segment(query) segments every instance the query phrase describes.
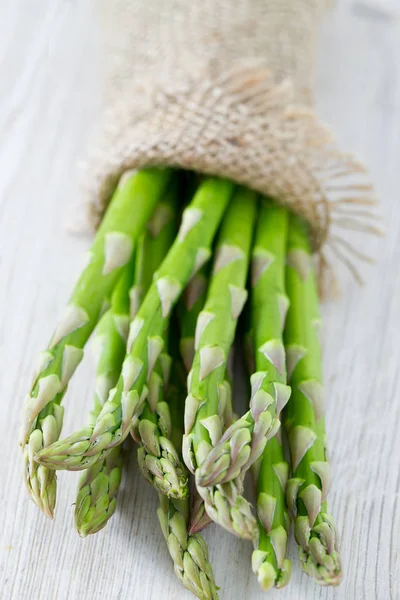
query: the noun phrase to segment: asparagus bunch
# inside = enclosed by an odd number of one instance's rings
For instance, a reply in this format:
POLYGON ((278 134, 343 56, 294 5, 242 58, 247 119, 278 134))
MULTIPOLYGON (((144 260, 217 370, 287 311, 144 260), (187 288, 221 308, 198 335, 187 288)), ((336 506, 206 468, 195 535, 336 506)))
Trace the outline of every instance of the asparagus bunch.
POLYGON ((256 213, 256 194, 243 188, 238 188, 224 219, 217 243, 214 265, 204 310, 200 312, 197 322, 195 340, 195 354, 192 368, 188 377, 188 394, 185 407, 185 434, 183 440, 183 457, 190 471, 195 474, 197 488, 205 503, 206 510, 210 517, 235 534, 247 538, 252 538, 255 532, 256 524, 248 502, 239 494, 242 482, 230 482, 227 486, 204 487, 198 483, 197 471, 210 452, 222 433, 221 407, 226 405, 226 398, 229 393, 225 379, 227 360, 234 338, 237 321, 247 299, 246 283, 253 230, 256 213), (237 223, 242 223, 239 229, 237 223))
POLYGON ((159 269, 148 292, 145 297, 136 316, 131 323, 128 341, 128 353, 123 363, 122 374, 115 389, 110 394, 94 426, 89 426, 41 451, 35 457, 40 464, 55 469, 83 470, 105 456, 125 439, 129 432, 133 417, 141 412, 148 393, 147 385, 156 362, 162 352, 164 344, 163 332, 169 318, 171 310, 188 282, 211 256, 211 244, 224 212, 228 204, 234 187, 230 182, 209 177, 203 181, 189 206, 184 211, 178 236, 159 269))
POLYGON ((233 533, 254 542, 252 565, 263 589, 283 587, 290 579, 291 563, 286 557, 289 521, 284 498, 294 519, 300 559, 304 570, 323 584, 338 584, 341 570, 335 526, 326 506, 329 471, 324 443, 318 302, 307 232, 302 221, 291 215, 288 234, 288 213, 262 198, 257 214, 257 194, 224 180, 204 177, 183 214, 176 240, 178 197, 177 179, 172 170, 151 169, 127 176, 118 188, 96 237, 86 267, 74 291, 66 315, 41 358, 25 408, 21 440, 24 455, 25 479, 32 498, 49 516, 53 516, 56 488, 55 469, 85 470, 79 485, 75 514, 76 526, 82 536, 99 531, 114 513, 122 466, 121 444, 130 431, 138 444, 139 468, 160 494, 158 515, 179 580, 200 599, 215 600, 218 594, 204 541, 197 532, 212 519, 233 533), (81 359, 86 342, 96 325, 101 349, 97 370, 95 401, 88 426, 59 442, 63 413, 61 402, 69 381, 81 359), (231 386, 227 369, 238 320, 247 299, 246 281, 251 256, 251 299, 249 315, 254 366, 252 370, 250 410, 232 424, 231 386), (169 356, 168 345, 176 358, 176 327, 171 321, 172 311, 182 293, 180 352, 188 374, 185 410, 182 406, 182 383, 176 374, 181 366, 169 356), (252 466, 257 494, 257 521, 242 493, 244 476, 252 466), (280 421, 282 412, 291 454, 292 478, 287 482, 289 469, 282 451, 280 421), (195 477, 195 512, 189 520, 188 474, 181 457, 195 477), (204 265, 214 252, 213 271, 209 277, 204 265), (285 248, 288 244, 287 260, 285 293, 285 248), (212 247, 219 226, 216 244, 212 247))
MULTIPOLYGON (((209 560, 207 544, 199 533, 191 534, 188 529, 190 502, 189 498, 177 500, 159 493, 159 499, 160 506, 157 512, 161 528, 165 537, 171 557, 174 563, 174 569, 177 576, 184 586, 188 589, 200 600, 217 600, 218 596, 213 573, 209 560)), ((171 416, 171 430, 172 440, 175 446, 180 448, 182 444, 184 395, 180 365, 175 363, 173 381, 168 390, 168 400, 171 416)))
MULTIPOLYGON (((285 315, 288 304, 285 293, 285 267, 288 215, 287 210, 265 200, 261 204, 256 232, 252 264, 251 325, 255 359, 257 371, 252 378, 254 396, 262 390, 273 398, 276 394, 276 386, 282 386, 284 399, 289 398, 289 390, 285 389, 286 381, 286 368, 278 369, 263 350, 273 340, 279 348, 282 343, 285 315), (254 383, 258 386, 259 381, 263 381, 256 392, 254 383)), ((263 590, 267 590, 273 587, 281 588, 289 582, 291 573, 291 562, 286 556, 290 520, 286 509, 285 494, 289 468, 284 456, 280 438, 280 431, 266 443, 262 455, 254 466, 257 500, 257 506, 259 533, 258 544, 252 555, 252 566, 263 590)), ((284 406, 271 404, 275 408, 277 417, 284 406)))
POLYGON ((53 517, 56 498, 56 479, 55 472, 36 462, 35 457, 39 451, 49 446, 59 438, 63 420, 63 409, 60 404, 67 389, 68 383, 83 356, 83 349, 99 318, 125 265, 130 261, 135 243, 148 222, 161 195, 172 176, 172 171, 168 169, 150 169, 139 172, 131 177, 116 191, 97 233, 91 249, 87 255, 87 264, 76 285, 63 316, 54 333, 47 350, 40 355, 32 380, 32 388, 24 403, 23 418, 20 436, 20 443, 23 449, 24 479, 31 498, 49 517, 53 517))
POLYGON ((324 585, 335 585, 340 582, 341 574, 340 558, 337 549, 337 533, 333 518, 327 512, 326 496, 329 488, 330 470, 326 456, 324 419, 321 350, 318 336, 320 325, 317 289, 311 262, 311 254, 308 233, 305 225, 298 217, 291 215, 289 224, 286 284, 287 291, 290 301, 285 330, 288 375, 292 389, 292 395, 285 412, 285 427, 290 445, 292 476, 287 485, 287 503, 294 520, 295 537, 299 547, 299 555, 303 570, 324 585))

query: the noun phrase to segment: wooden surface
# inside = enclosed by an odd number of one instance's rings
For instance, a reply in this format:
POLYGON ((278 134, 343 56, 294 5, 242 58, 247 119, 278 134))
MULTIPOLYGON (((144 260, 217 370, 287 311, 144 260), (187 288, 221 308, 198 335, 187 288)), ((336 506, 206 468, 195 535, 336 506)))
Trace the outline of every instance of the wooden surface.
MULTIPOLYGON (((57 516, 53 523, 42 516, 28 499, 22 486, 17 432, 22 399, 27 391, 31 367, 37 352, 45 346, 58 315, 66 301, 88 240, 68 236, 64 225, 71 199, 79 198, 77 160, 84 154, 88 131, 98 109, 99 71, 92 15, 94 0, 1 0, 0 9, 0 393, 2 413, 0 424, 0 598, 5 600, 126 599, 138 600, 188 598, 192 597, 176 581, 157 521, 155 494, 139 477, 133 458, 130 462, 119 499, 119 511, 105 530, 96 536, 82 541, 71 526, 77 475, 60 474, 57 516)), ((381 200, 389 235, 382 241, 367 240, 368 250, 380 256, 377 267, 371 270, 365 290, 361 290, 348 280, 341 301, 324 305, 325 376, 328 390, 327 425, 334 480, 329 504, 339 526, 345 578, 339 589, 321 589, 299 571, 293 542, 294 573, 290 587, 269 596, 283 600, 398 600, 400 596, 400 517, 399 494, 400 464, 400 341, 400 29, 398 1, 344 0, 338 4, 322 28, 318 81, 318 111, 336 130, 341 141, 364 158, 371 167, 381 200)), ((251 547, 213 527, 205 533, 223 600, 256 600, 263 597, 249 566, 251 547)), ((70 432, 84 420, 92 395, 90 358, 79 370, 68 395, 64 432, 70 432)))

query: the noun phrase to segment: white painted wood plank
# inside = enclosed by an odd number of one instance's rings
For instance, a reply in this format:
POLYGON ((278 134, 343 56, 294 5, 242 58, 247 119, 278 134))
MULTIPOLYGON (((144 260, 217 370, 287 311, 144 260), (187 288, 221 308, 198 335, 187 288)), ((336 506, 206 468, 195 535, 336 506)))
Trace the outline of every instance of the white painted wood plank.
MULTIPOLYGON (((94 0, 69 1, 61 0, 3 0, 0 7, 0 334, 0 395, 4 417, 0 423, 1 462, 0 467, 0 597, 6 600, 101 599, 171 599, 192 597, 176 582, 157 521, 155 496, 136 471, 132 448, 116 515, 106 529, 91 539, 80 540, 73 531, 72 520, 77 475, 61 473, 59 481, 60 492, 55 523, 48 522, 27 499, 21 484, 19 451, 16 440, 22 398, 27 389, 32 364, 38 350, 45 346, 55 321, 66 300, 89 240, 68 237, 63 224, 71 199, 78 197, 76 160, 84 154, 88 132, 99 105, 99 66, 92 15, 94 0)), ((388 232, 386 239, 368 242, 368 250, 380 256, 378 267, 370 272, 367 287, 361 291, 349 281, 339 302, 324 305, 325 374, 329 396, 327 422, 329 445, 335 478, 329 502, 341 533, 345 579, 340 589, 321 589, 299 572, 294 543, 290 550, 295 563, 292 584, 284 590, 269 595, 283 600, 400 599, 399 558, 400 510, 399 501, 400 461, 399 346, 400 314, 400 205, 399 201, 400 111, 400 35, 397 21, 358 9, 356 0, 340 1, 322 29, 318 84, 318 110, 334 127, 342 143, 361 154, 371 166, 382 201, 388 232)), ((213 526, 205 533, 223 600, 263 598, 249 567, 251 548, 213 526)), ((90 358, 79 370, 69 392, 64 430, 71 431, 83 421, 72 412, 86 414, 92 395, 90 358)))

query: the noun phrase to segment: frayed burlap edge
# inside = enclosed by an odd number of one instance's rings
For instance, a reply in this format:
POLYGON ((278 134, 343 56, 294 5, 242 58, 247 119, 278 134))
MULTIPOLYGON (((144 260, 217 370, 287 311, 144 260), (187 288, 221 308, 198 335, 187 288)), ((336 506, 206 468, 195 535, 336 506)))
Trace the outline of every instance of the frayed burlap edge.
POLYGON ((103 140, 93 148, 107 148, 107 152, 93 155, 89 161, 88 194, 90 219, 94 227, 98 225, 121 176, 125 171, 153 166, 171 166, 230 179, 271 197, 306 219, 310 225, 314 250, 317 255, 321 278, 328 265, 325 251, 327 247, 360 279, 354 258, 369 260, 349 244, 344 233, 349 229, 379 234, 371 208, 376 202, 372 186, 366 179, 366 168, 351 155, 344 153, 339 149, 330 130, 319 121, 312 109, 293 104, 293 93, 291 83, 286 81, 277 84, 269 71, 259 67, 239 66, 218 79, 205 81, 195 89, 173 96, 155 92, 148 104, 148 110, 138 119, 133 119, 126 106, 114 106, 109 122, 114 124, 112 130, 103 132, 103 140))

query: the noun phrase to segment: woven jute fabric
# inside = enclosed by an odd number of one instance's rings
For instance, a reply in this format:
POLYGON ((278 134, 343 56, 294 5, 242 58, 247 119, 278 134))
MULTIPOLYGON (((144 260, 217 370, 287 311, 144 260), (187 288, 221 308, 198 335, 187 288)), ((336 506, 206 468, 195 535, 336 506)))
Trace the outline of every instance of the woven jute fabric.
POLYGON ((127 170, 157 165, 167 165, 225 177, 272 197, 305 217, 310 224, 315 249, 321 250, 328 240, 339 252, 350 248, 334 230, 335 223, 346 220, 346 227, 360 229, 359 205, 371 204, 371 186, 355 179, 365 171, 356 160, 338 149, 330 132, 317 118, 313 110, 313 90, 316 41, 320 18, 329 2, 324 0, 169 0, 98 0, 106 64, 105 111, 88 159, 87 185, 92 223, 98 223, 122 174, 127 170))

